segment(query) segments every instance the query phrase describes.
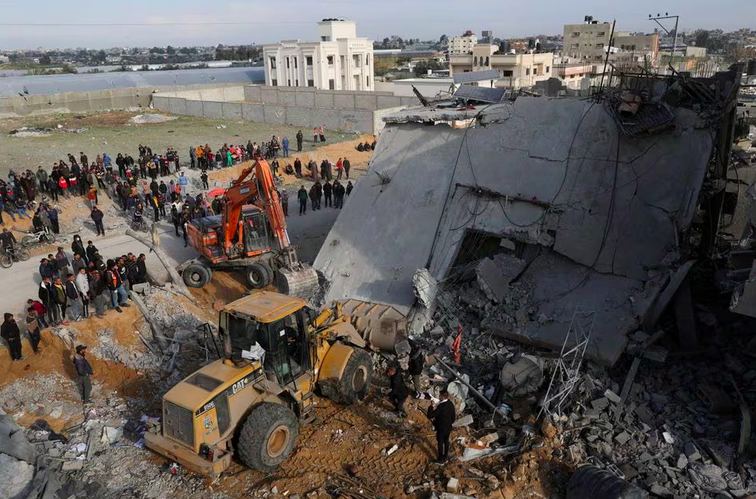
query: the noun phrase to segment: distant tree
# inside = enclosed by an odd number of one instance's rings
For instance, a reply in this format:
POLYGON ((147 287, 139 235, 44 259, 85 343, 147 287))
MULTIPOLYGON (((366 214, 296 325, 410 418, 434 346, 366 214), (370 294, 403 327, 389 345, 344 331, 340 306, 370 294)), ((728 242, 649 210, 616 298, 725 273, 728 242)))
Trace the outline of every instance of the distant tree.
POLYGON ((173 55, 176 53, 176 49, 173 47, 169 45, 168 45, 166 49, 166 53, 169 55, 173 55))
POLYGON ((439 62, 435 60, 429 60, 427 61, 420 61, 415 67, 414 72, 416 76, 421 76, 427 74, 428 70, 435 70, 446 69, 446 65, 439 62))
POLYGON ((382 48, 386 49, 389 47, 390 43, 390 39, 387 37, 385 37, 382 42, 382 48))
POLYGON ((150 55, 151 54, 165 54, 165 49, 161 47, 154 47, 149 50, 150 55))
POLYGON ((107 54, 104 50, 100 50, 94 54, 93 59, 98 62, 105 62, 107 58, 107 54))
POLYGON ((39 64, 42 65, 50 65, 51 63, 51 59, 49 55, 47 53, 39 58, 39 64))
POLYGON ((64 63, 62 66, 61 71, 62 73, 71 74, 75 74, 78 72, 77 69, 70 64, 64 63))

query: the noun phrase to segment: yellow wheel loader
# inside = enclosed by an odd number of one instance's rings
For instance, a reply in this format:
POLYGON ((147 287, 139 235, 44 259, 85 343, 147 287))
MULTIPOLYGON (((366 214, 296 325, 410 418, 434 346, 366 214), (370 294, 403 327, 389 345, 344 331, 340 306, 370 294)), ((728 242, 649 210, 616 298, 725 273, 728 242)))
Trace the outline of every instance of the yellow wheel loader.
POLYGON ((228 305, 220 312, 219 331, 224 347, 224 357, 201 368, 173 387, 163 398, 162 430, 160 434, 147 433, 144 440, 148 448, 198 473, 216 477, 229 466, 234 455, 248 467, 265 472, 273 470, 287 458, 295 446, 299 424, 313 419, 314 390, 337 402, 348 403, 364 398, 369 388, 373 371, 372 360, 365 348, 367 343, 358 333, 338 304, 316 315, 302 299, 273 292, 257 291, 228 305))

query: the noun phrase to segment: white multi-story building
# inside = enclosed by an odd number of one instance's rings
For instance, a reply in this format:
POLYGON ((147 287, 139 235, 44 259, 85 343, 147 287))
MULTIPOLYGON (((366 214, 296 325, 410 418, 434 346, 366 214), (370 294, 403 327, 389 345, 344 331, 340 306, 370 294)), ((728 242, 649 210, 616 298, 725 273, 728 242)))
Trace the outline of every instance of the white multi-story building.
POLYGON ((374 91, 374 81, 373 41, 356 37, 356 24, 350 21, 327 19, 318 23, 319 42, 301 42, 297 40, 284 40, 276 44, 263 45, 266 85, 275 86, 289 86, 314 87, 320 89, 374 91))
POLYGON ((449 55, 460 55, 469 54, 476 45, 477 45, 478 41, 477 37, 473 34, 469 32, 462 36, 457 36, 453 37, 448 40, 448 49, 449 55))
POLYGON ((490 44, 477 44, 470 53, 458 55, 450 55, 449 62, 450 75, 466 72, 492 70, 498 70, 500 78, 494 83, 496 87, 516 89, 524 87, 532 87, 537 82, 549 79, 552 75, 552 69, 554 61, 554 53, 498 54, 498 47, 490 44))

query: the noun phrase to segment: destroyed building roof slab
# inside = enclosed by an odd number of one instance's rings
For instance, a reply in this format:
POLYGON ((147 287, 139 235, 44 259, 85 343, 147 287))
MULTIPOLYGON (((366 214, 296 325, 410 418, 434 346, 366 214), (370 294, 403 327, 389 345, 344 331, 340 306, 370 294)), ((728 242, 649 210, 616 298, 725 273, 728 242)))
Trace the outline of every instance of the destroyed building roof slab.
MULTIPOLYGON (((346 210, 341 213, 314 264, 330 282, 326 300, 352 298, 388 304, 407 312, 413 304, 412 275, 417 269, 427 267, 439 281, 448 273, 469 230, 542 246, 572 261, 582 269, 582 274, 605 274, 628 280, 632 289, 649 278, 647 269, 658 266, 676 246, 676 233, 690 224, 712 147, 712 135, 695 112, 682 108, 672 109, 675 117, 673 127, 640 137, 625 137, 605 103, 580 100, 519 97, 513 104, 505 103, 474 111, 482 125, 462 130, 443 125, 429 126, 415 123, 391 124, 383 130, 366 177, 357 184, 346 210)), ((571 315, 565 310, 556 318, 565 333, 571 315)), ((451 112, 424 109, 407 111, 429 115, 451 112)))

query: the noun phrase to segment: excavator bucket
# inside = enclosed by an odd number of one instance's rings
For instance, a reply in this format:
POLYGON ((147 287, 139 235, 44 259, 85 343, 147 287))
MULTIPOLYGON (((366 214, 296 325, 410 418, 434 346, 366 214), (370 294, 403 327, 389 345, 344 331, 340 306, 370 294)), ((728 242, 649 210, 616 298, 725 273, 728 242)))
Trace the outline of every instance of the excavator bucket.
POLYGON ((319 284, 317 272, 311 267, 305 264, 299 264, 298 268, 290 269, 282 267, 276 272, 276 287, 280 293, 298 297, 307 300, 313 296, 317 290, 319 284))

